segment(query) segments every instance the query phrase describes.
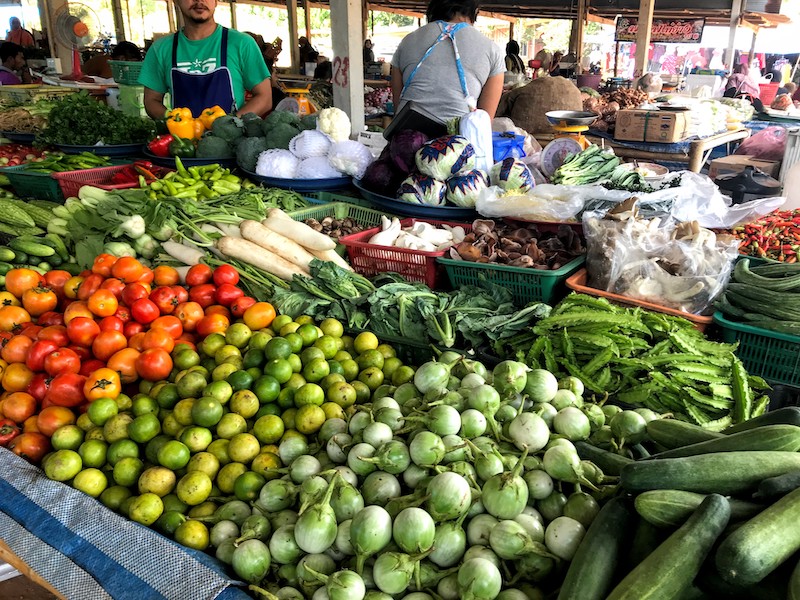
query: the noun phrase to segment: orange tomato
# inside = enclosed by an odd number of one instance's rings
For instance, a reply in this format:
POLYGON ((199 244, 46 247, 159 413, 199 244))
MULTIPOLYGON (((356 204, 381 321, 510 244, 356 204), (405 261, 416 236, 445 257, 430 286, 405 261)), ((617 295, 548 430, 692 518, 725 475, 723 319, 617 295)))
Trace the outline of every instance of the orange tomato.
POLYGON ((273 305, 267 302, 258 302, 245 310, 243 317, 244 323, 253 331, 257 331, 264 328, 269 327, 276 316, 276 311, 273 305))
POLYGON ((67 326, 73 319, 80 317, 85 317, 93 320, 94 315, 89 308, 87 303, 83 301, 72 301, 66 308, 64 312, 64 321, 67 326))
POLYGON ((144 273, 145 267, 134 257, 125 256, 118 259, 113 266, 111 270, 111 274, 125 283, 131 283, 139 280, 144 273))
POLYGON ((140 283, 151 285, 154 281, 154 271, 148 268, 145 268, 143 274, 138 280, 139 284, 140 283))
POLYGON ((172 315, 180 320, 184 331, 189 332, 194 331, 199 320, 204 317, 204 311, 200 304, 196 302, 183 302, 178 305, 172 315))
POLYGON ((18 269, 12 269, 6 274, 5 289, 18 298, 21 298, 24 292, 29 289, 37 287, 43 280, 42 275, 31 269, 20 268, 18 269))
POLYGON ((147 334, 144 332, 140 332, 135 334, 128 339, 128 347, 136 350, 140 352, 144 350, 143 344, 144 336, 147 334))
POLYGON ((38 415, 33 415, 27 419, 23 423, 23 432, 39 432, 37 421, 38 421, 38 415))
POLYGON ((36 412, 37 402, 33 396, 23 391, 18 391, 10 394, 3 399, 3 412, 6 417, 11 419, 18 423, 22 423, 36 412))
POLYGON ((189 333, 183 333, 179 338, 175 340, 175 345, 176 349, 180 344, 185 345, 192 349, 192 350, 196 350, 195 338, 193 334, 189 333))
POLYGON ((10 450, 19 456, 34 464, 39 464, 44 456, 51 450, 51 444, 49 438, 38 432, 25 432, 11 440, 8 446, 10 450))
POLYGON ((0 331, 10 332, 16 329, 22 324, 31 322, 31 316, 24 308, 16 306, 7 305, 0 308, 0 331))
POLYGON ((142 343, 142 347, 146 350, 152 348, 161 348, 168 352, 172 351, 175 344, 175 340, 169 332, 163 329, 151 329, 145 333, 142 343))
POLYGON ((2 378, 2 386, 6 391, 13 392, 21 392, 26 391, 35 374, 23 363, 12 363, 4 370, 2 378))
POLYGON ((157 381, 167 379, 173 367, 173 362, 169 353, 162 349, 158 348, 153 348, 143 351, 136 361, 136 368, 140 377, 149 381, 157 381))
POLYGON ((199 336, 203 338, 213 333, 224 333, 227 329, 230 323, 228 318, 221 314, 212 314, 204 317, 197 323, 196 330, 199 336))
POLYGON ((154 276, 153 281, 157 286, 169 286, 178 284, 180 280, 179 273, 175 268, 169 266, 161 265, 156 267, 153 271, 154 276))
POLYGON ((33 340, 27 336, 21 335, 16 335, 5 344, 0 352, 0 357, 8 363, 24 363, 31 346, 32 346, 33 340))
POLYGON ((138 350, 129 347, 118 351, 108 360, 107 367, 119 373, 121 382, 125 384, 135 382, 138 378, 138 374, 136 370, 135 363, 140 353, 138 350))
POLYGON ((92 343, 92 352, 95 357, 102 361, 106 361, 118 351, 128 346, 128 342, 123 333, 113 330, 101 331, 97 336, 92 343))
POLYGON ((103 276, 94 273, 84 278, 84 279, 77 291, 77 296, 78 300, 85 301, 96 291, 100 288, 104 280, 103 276))
POLYGON ((91 272, 105 277, 111 277, 112 269, 118 259, 117 257, 106 253, 104 253, 97 256, 94 261, 91 272))
POLYGON ((155 319, 150 325, 150 329, 161 329, 166 330, 175 340, 183 334, 183 326, 179 318, 173 315, 165 315, 155 319))
POLYGON ((17 297, 7 291, 0 291, 0 307, 5 306, 21 306, 21 303, 17 297))
POLYGON ((205 310, 205 316, 217 314, 224 316, 230 320, 231 315, 230 311, 227 307, 220 305, 210 305, 205 310))
POLYGON ((22 298, 22 302, 23 306, 31 316, 37 317, 46 312, 54 310, 58 303, 58 298, 56 293, 49 288, 41 286, 29 289, 24 292, 22 298))
POLYGON ((64 296, 69 299, 77 299, 78 291, 84 279, 83 277, 77 276, 73 276, 65 282, 63 289, 64 296))
POLYGON ((121 383, 120 374, 115 370, 107 367, 103 367, 92 372, 87 379, 83 387, 84 395, 89 402, 106 397, 114 399, 118 397, 121 392, 121 383))
POLYGON ((87 301, 89 310, 95 315, 101 317, 108 317, 114 315, 119 305, 117 298, 113 292, 109 289, 103 289, 101 288, 92 294, 87 301))
POLYGON ((49 437, 60 427, 66 425, 74 424, 77 419, 75 413, 67 407, 53 405, 42 409, 38 415, 36 425, 41 433, 49 437))

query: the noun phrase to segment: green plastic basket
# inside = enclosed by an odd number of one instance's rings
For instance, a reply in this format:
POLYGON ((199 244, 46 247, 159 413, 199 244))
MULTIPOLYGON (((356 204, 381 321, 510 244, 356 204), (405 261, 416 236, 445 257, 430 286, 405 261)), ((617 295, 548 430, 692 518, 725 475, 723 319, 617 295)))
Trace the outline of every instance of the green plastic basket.
POLYGON ((26 165, 2 168, 2 174, 6 175, 17 197, 33 198, 47 200, 60 203, 64 203, 64 197, 58 181, 48 173, 26 172, 26 165))
POLYGON ((390 218, 394 215, 387 214, 381 211, 344 202, 338 201, 320 204, 286 213, 295 220, 299 221, 303 221, 311 218, 319 220, 329 216, 339 219, 348 218, 352 218, 360 225, 366 229, 376 227, 381 225, 381 217, 385 215, 390 218))
POLYGON ((303 195, 315 204, 325 203, 342 202, 373 209, 374 205, 367 200, 363 198, 355 190, 349 193, 338 193, 325 191, 317 192, 309 192, 303 195))
POLYGON ((719 325, 722 340, 727 343, 739 343, 736 353, 749 373, 762 377, 769 382, 796 386, 800 384, 800 336, 772 331, 746 324, 728 320, 719 310, 712 318, 719 325))
POLYGON ((119 84, 133 86, 138 85, 138 79, 144 62, 120 61, 110 60, 109 63, 111 67, 113 79, 119 84))
POLYGON ((523 306, 531 302, 552 303, 564 297, 567 292, 565 285, 567 278, 580 269, 584 265, 585 255, 572 260, 557 270, 548 270, 483 263, 470 262, 445 258, 437 259, 444 267, 453 289, 465 285, 479 285, 482 280, 510 289, 516 305, 523 306))

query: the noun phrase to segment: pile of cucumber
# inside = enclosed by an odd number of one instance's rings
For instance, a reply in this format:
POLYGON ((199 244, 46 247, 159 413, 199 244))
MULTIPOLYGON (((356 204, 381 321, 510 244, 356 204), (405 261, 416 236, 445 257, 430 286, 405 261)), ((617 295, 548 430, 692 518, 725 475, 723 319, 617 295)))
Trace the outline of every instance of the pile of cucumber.
POLYGON ((658 452, 635 460, 583 443, 575 444, 580 454, 601 467, 604 473, 619 476, 622 494, 606 503, 587 532, 569 568, 559 594, 559 600, 719 599, 723 598, 800 600, 800 407, 784 407, 718 433, 675 419, 657 419, 647 423, 648 444, 658 452))

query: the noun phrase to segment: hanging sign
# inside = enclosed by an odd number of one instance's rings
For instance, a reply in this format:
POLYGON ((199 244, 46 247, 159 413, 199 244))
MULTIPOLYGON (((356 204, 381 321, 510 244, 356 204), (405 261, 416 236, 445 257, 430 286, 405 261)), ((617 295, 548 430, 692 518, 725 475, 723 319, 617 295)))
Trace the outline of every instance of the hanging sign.
MULTIPOLYGON (((651 43, 700 43, 705 23, 705 18, 696 19, 666 20, 657 19, 653 20, 651 32, 651 43)), ((635 41, 638 27, 638 17, 618 17, 616 23, 615 40, 624 42, 635 41)))

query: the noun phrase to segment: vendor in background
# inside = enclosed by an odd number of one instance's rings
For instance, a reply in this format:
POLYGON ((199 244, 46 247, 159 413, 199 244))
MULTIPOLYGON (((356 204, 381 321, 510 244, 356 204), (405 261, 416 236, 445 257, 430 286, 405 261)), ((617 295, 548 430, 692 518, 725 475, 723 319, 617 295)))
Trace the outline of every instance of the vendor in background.
POLYGON ((314 79, 328 81, 332 80, 332 63, 328 58, 313 50, 309 55, 308 62, 315 62, 316 66, 313 75, 314 79))
POLYGON ((213 18, 217 0, 176 0, 185 22, 182 31, 156 40, 146 56, 138 82, 145 86, 144 103, 148 115, 155 119, 162 119, 167 111, 164 102, 165 92, 170 91, 173 106, 189 108, 196 117, 206 108, 217 105, 239 115, 250 112, 261 116, 272 108, 270 73, 255 41, 249 35, 218 25, 213 18), (253 95, 245 102, 245 91, 249 91, 253 95))
POLYGON ((299 48, 299 56, 301 73, 307 75, 312 75, 312 73, 305 73, 305 64, 311 62, 315 62, 317 58, 311 58, 309 54, 316 52, 306 36, 302 36, 298 38, 299 48))
POLYGON ((14 43, 24 48, 33 47, 35 46, 35 41, 31 32, 23 28, 22 28, 20 20, 18 17, 11 17, 9 21, 10 28, 6 37, 6 41, 14 43))
POLYGON ((364 40, 363 53, 363 61, 365 65, 368 63, 375 62, 375 58, 374 54, 372 41, 369 39, 364 40))
POLYGON ((522 74, 525 75, 525 66, 524 62, 520 56, 520 47, 518 42, 514 40, 510 40, 506 45, 505 67, 507 72, 522 74))
POLYGON ((98 54, 88 60, 82 67, 82 71, 85 75, 93 77, 99 77, 109 79, 113 77, 110 60, 119 61, 137 62, 142 60, 141 50, 134 44, 127 41, 123 41, 116 45, 110 55, 104 54, 98 54))
POLYGON ((735 66, 726 84, 723 96, 731 98, 741 98, 746 99, 751 102, 756 111, 760 112, 763 111, 763 104, 759 98, 760 92, 759 86, 750 76, 750 70, 746 64, 740 63, 735 66))
POLYGON ((276 71, 276 62, 282 50, 282 39, 278 36, 272 43, 265 43, 263 53, 264 59, 271 75, 272 95, 272 100, 273 106, 277 106, 280 101, 286 97, 286 95, 283 90, 283 86, 279 80, 276 71))
POLYGON ((479 9, 478 0, 430 0, 427 9, 427 24, 403 38, 392 59, 392 91, 397 113, 409 100, 442 124, 468 113, 471 103, 486 111, 493 119, 502 92, 505 68, 503 57, 497 45, 473 28, 479 9))
POLYGON ((549 71, 549 76, 556 76, 560 75, 561 66, 560 65, 563 54, 561 51, 557 51, 553 54, 549 71))
POLYGON ((10 42, 4 42, 0 44, 0 72, 0 85, 17 85, 25 83, 31 83, 33 80, 30 71, 27 67, 22 47, 17 44, 10 42))

